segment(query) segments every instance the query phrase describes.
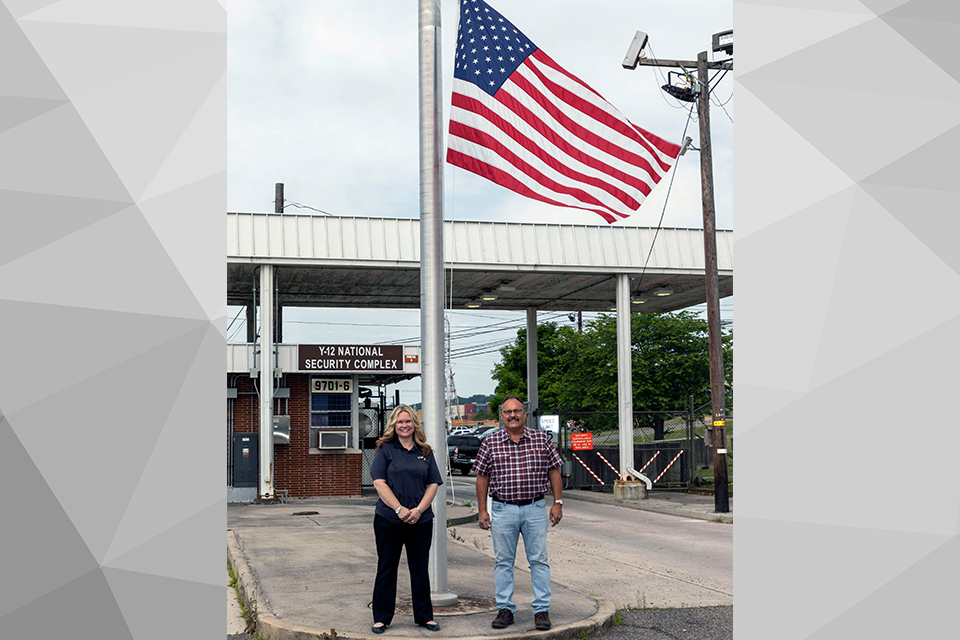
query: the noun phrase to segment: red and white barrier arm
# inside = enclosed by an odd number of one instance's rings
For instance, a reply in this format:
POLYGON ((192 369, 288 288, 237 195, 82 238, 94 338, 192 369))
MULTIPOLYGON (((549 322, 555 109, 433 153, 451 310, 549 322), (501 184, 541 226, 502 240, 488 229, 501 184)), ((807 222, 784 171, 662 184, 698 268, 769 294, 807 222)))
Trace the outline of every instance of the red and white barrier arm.
POLYGON ((596 452, 598 457, 612 469, 616 473, 618 478, 620 477, 620 471, 615 467, 603 456, 598 452, 596 452))
POLYGON ((656 451, 653 457, 640 469, 640 473, 648 466, 652 463, 655 458, 660 454, 660 451, 656 451))
POLYGON ((597 481, 601 484, 605 484, 580 458, 575 454, 572 455, 597 481))
POLYGON ((656 483, 666 472, 679 457, 684 452, 681 450, 667 466, 661 473, 653 482, 656 483))

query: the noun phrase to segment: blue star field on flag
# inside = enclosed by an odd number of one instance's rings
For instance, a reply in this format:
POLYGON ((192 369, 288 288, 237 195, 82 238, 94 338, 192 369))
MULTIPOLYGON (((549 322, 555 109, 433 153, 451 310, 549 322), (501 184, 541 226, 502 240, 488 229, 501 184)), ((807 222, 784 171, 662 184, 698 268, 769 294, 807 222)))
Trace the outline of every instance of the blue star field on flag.
POLYGON ((454 77, 476 84, 490 95, 494 95, 506 80, 529 55, 536 51, 536 45, 498 12, 481 0, 462 0, 461 11, 454 77))

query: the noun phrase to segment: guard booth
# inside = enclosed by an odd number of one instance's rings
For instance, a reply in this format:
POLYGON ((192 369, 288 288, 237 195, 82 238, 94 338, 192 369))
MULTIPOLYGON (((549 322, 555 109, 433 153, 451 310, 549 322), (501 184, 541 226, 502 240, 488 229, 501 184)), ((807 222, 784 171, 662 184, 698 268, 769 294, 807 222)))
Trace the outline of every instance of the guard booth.
MULTIPOLYGON (((376 440, 383 432, 387 416, 388 386, 420 375, 420 347, 408 345, 317 345, 279 344, 274 357, 278 376, 274 378, 273 436, 275 488, 289 497, 360 496, 363 486, 372 486, 370 471, 376 440)), ((260 359, 254 343, 228 344, 227 396, 228 502, 249 502, 257 497, 259 474, 257 448, 259 437, 260 359)))

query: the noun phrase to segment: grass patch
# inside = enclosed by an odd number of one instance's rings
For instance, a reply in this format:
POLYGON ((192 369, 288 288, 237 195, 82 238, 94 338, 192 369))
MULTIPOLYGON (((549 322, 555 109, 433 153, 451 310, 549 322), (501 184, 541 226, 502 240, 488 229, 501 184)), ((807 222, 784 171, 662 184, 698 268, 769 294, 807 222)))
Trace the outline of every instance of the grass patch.
POLYGON ((233 588, 237 600, 241 609, 241 615, 245 622, 245 629, 244 633, 251 635, 257 640, 263 640, 257 630, 256 602, 251 600, 249 608, 240 592, 238 582, 238 577, 228 557, 227 561, 229 581, 228 586, 233 588))

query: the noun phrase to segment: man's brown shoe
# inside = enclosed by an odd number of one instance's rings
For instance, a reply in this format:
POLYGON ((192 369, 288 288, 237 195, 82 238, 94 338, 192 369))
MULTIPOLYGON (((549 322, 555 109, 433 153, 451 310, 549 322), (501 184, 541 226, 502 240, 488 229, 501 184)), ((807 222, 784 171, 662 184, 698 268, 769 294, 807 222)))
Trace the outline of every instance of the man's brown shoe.
POLYGON ((492 623, 492 627, 498 629, 502 629, 514 623, 514 614, 508 609, 500 609, 496 618, 492 623))
POLYGON ((552 626, 547 610, 542 612, 538 612, 534 614, 535 622, 535 628, 538 630, 549 630, 552 626))

